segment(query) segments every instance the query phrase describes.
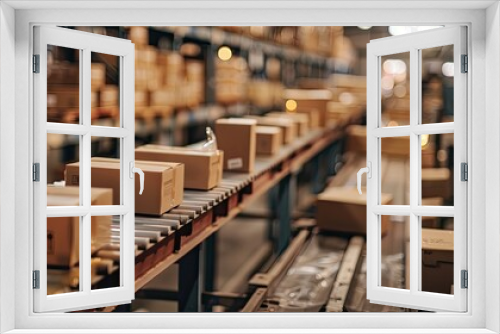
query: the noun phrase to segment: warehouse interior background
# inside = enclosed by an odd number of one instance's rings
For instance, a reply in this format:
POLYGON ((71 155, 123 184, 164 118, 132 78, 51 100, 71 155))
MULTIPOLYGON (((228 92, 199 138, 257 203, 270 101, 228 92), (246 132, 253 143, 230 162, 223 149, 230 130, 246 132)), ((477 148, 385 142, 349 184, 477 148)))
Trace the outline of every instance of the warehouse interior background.
MULTIPOLYGON (((225 155, 243 150, 247 158, 233 161, 236 169, 217 176, 220 167, 198 165, 194 174, 210 174, 209 179, 185 184, 191 173, 185 165, 184 180, 174 172, 169 174, 170 203, 163 203, 163 199, 147 197, 136 216, 136 278, 141 285, 132 304, 89 310, 93 312, 166 312, 189 311, 224 312, 410 312, 415 310, 372 304, 366 298, 366 266, 365 262, 366 204, 356 191, 356 172, 366 164, 366 46, 370 40, 435 28, 394 26, 354 27, 281 27, 273 26, 227 27, 67 27, 72 29, 129 39, 135 44, 135 104, 137 160, 153 160, 162 147, 145 145, 180 146, 207 153, 219 147, 225 155), (256 143, 246 139, 246 129, 256 132, 256 143), (252 158, 249 147, 256 152, 252 158)), ((48 50, 47 122, 76 124, 80 123, 79 51, 52 46, 48 50)), ((453 122, 453 46, 445 46, 422 51, 422 123, 453 122)), ((78 165, 81 145, 78 136, 47 134, 47 161, 48 205, 73 205, 78 199, 78 165)), ((422 201, 429 205, 453 205, 453 134, 422 136, 422 201)), ((453 242, 436 250, 429 239, 453 240, 453 218, 425 217, 422 221, 422 275, 424 291, 453 294, 453 242)), ((72 218, 49 218, 47 242, 50 295, 78 290, 78 229, 70 228, 72 218)), ((120 64, 118 57, 96 53, 92 55, 92 125, 115 126, 119 124, 120 64)), ((409 53, 383 57, 381 84, 382 121, 386 126, 409 125, 409 53)), ((92 224, 92 285, 95 290, 119 285, 119 217, 98 217, 92 224)), ((409 224, 405 216, 383 217, 382 252, 382 286, 404 289, 409 288, 408 266, 409 224)), ((382 140, 382 204, 409 204, 409 138, 382 140)), ((92 188, 112 188, 111 163, 120 157, 120 141, 112 138, 92 138, 92 188)), ((116 204, 116 191, 92 190, 92 205, 116 204)))

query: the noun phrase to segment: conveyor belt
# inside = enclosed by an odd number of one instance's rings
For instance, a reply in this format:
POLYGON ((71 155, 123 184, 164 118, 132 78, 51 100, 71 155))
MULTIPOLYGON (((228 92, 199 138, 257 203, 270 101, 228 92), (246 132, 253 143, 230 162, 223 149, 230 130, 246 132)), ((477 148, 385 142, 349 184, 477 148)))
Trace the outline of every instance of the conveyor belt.
MULTIPOLYGON (((253 200, 274 186, 287 175, 300 169, 302 165, 331 144, 341 136, 343 130, 334 126, 330 128, 312 130, 301 138, 286 146, 276 155, 272 157, 257 157, 255 165, 255 172, 251 174, 233 173, 224 172, 222 181, 217 187, 208 191, 185 190, 184 199, 181 205, 160 217, 136 216, 136 231, 135 235, 136 247, 136 290, 140 289, 162 271, 178 261, 185 255, 236 216, 247 205, 253 200)), ((112 243, 96 253, 96 256, 105 259, 110 259, 116 262, 119 257, 119 245, 117 245, 118 226, 115 221, 113 228, 113 234, 112 243)), ((108 275, 118 274, 116 265, 113 272, 108 273, 108 275)), ((102 279, 103 283, 108 283, 109 279, 102 279)), ((95 286, 102 287, 98 281, 95 286)))

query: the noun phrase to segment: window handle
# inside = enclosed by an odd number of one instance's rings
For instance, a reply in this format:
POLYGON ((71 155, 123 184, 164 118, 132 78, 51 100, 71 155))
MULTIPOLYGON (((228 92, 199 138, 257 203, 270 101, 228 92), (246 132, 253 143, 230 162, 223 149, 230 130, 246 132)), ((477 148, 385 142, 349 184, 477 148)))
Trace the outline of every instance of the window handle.
POLYGON ((139 194, 142 195, 144 188, 144 173, 140 168, 136 168, 134 165, 134 161, 130 162, 130 178, 133 179, 134 179, 134 173, 135 173, 139 174, 140 180, 140 189, 139 194))
POLYGON ((357 187, 359 194, 362 194, 361 185, 361 178, 363 173, 367 173, 367 178, 371 178, 371 162, 367 162, 367 167, 361 168, 357 173, 357 187))

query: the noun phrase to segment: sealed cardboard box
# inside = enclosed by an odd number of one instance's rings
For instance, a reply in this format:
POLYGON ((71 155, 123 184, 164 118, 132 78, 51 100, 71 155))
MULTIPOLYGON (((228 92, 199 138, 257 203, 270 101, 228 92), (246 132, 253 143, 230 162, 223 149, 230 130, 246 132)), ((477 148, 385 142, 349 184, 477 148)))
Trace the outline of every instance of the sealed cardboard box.
POLYGON ((454 231, 434 229, 427 229, 423 228, 421 231, 422 235, 422 291, 449 294, 451 293, 451 287, 454 283, 454 277, 453 273, 454 267, 454 231))
POLYGON ((218 146, 224 153, 224 170, 235 172, 246 172, 251 173, 254 169, 256 150, 256 120, 243 118, 230 118, 228 119, 220 119, 216 121, 215 128, 215 132, 218 146))
MULTIPOLYGON (((392 137, 382 138, 381 143, 382 156, 383 155, 404 158, 409 158, 410 150, 410 139, 408 135, 403 137, 392 137)), ((347 128, 347 142, 346 149, 347 151, 356 152, 360 154, 366 154, 366 126, 352 125, 347 128)), ((430 195, 425 197, 431 197, 430 195)))
POLYGON ((184 187, 191 189, 209 190, 218 185, 222 178, 224 155, 223 150, 211 151, 204 151, 182 147, 176 147, 157 145, 144 145, 136 149, 135 154, 136 159, 149 161, 172 162, 182 163, 185 167, 185 176, 184 187))
POLYGON ((332 101, 328 103, 327 108, 328 108, 325 115, 326 120, 325 121, 327 126, 332 121, 344 123, 348 122, 352 119, 359 117, 362 113, 365 108, 357 104, 353 104, 347 105, 343 103, 332 101))
POLYGON ((326 120, 325 116, 327 109, 327 105, 332 99, 332 91, 325 89, 289 89, 284 91, 284 95, 285 101, 291 100, 295 101, 297 105, 297 109, 306 109, 304 108, 315 109, 319 111, 320 117, 320 121, 319 119, 320 126, 325 126, 326 120))
POLYGON ((129 28, 129 35, 128 33, 129 38, 132 42, 133 43, 138 46, 145 46, 149 44, 149 34, 148 27, 140 26, 133 26, 129 28))
MULTIPOLYGON (((179 205, 182 201, 182 194, 179 190, 183 185, 184 166, 180 164, 175 165, 158 162, 154 163, 147 161, 146 162, 136 161, 135 166, 139 168, 144 172, 145 176, 144 190, 142 195, 139 195, 140 184, 138 175, 135 179, 135 210, 137 214, 160 215, 179 205)), ((113 189, 113 205, 120 205, 120 162, 118 159, 100 158, 92 158, 91 162, 92 174, 91 184, 95 187, 104 187, 113 189)), ((71 185, 77 185, 79 181, 79 163, 74 163, 66 165, 66 184, 71 185)))
MULTIPOLYGON (((367 215, 366 206, 366 192, 360 195, 355 188, 335 188, 327 188, 324 192, 318 195, 316 203, 316 219, 319 229, 325 231, 332 231, 357 234, 366 234, 366 219, 367 215)), ((383 235, 387 232, 389 224, 389 216, 382 216, 381 229, 383 235)), ((383 193, 381 197, 381 205, 388 205, 392 203, 392 195, 383 193)))
MULTIPOLYGON (((58 268, 66 268, 74 266, 79 262, 79 229, 80 221, 79 217, 55 217, 47 219, 47 265, 58 268)), ((80 191, 79 187, 57 187, 47 186, 47 206, 76 206, 80 205, 79 195, 80 191)), ((111 217, 107 216, 93 216, 91 219, 91 248, 92 253, 111 241, 111 217)), ((102 188, 91 188, 91 205, 112 205, 113 190, 102 188)))
POLYGON ((321 127, 320 124, 320 114, 318 110, 314 108, 297 108, 295 113, 303 114, 307 115, 309 119, 309 127, 313 129, 315 129, 321 127))
POLYGON ((105 85, 100 91, 100 102, 99 107, 115 106, 119 106, 119 90, 118 86, 112 85, 105 85))
POLYGON ((297 134, 298 136, 302 136, 306 134, 309 130, 309 117, 307 117, 307 115, 299 113, 276 112, 270 112, 265 115, 266 117, 270 117, 281 118, 290 119, 296 123, 297 127, 297 134))
POLYGON ((282 132, 282 140, 283 144, 288 144, 295 140, 297 136, 297 127, 296 123, 289 119, 275 118, 270 117, 248 116, 244 117, 251 118, 257 120, 257 125, 269 126, 273 126, 281 128, 282 132))
POLYGON ((422 197, 440 197, 446 199, 450 198, 452 194, 452 183, 450 170, 447 168, 423 168, 421 173, 422 183, 422 197))
POLYGON ((281 128, 277 127, 267 126, 257 126, 256 131, 256 151, 257 155, 273 155, 277 153, 281 147, 282 143, 282 132, 281 128))

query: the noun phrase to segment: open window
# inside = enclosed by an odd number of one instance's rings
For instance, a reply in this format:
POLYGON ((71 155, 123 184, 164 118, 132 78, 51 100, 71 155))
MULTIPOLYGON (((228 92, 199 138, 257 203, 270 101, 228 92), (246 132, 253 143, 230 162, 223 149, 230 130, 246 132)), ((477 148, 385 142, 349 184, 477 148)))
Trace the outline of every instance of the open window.
MULTIPOLYGON (((467 70, 466 31, 464 27, 449 27, 370 41, 367 48, 367 158, 369 171, 367 182, 368 187, 367 216, 367 298, 374 303, 436 311, 466 311, 467 245, 466 227, 467 223, 467 165, 466 128, 467 99, 466 74, 467 70), (406 289, 384 286, 381 276, 381 256, 383 244, 383 216, 398 217, 394 220, 407 225, 408 252, 406 261, 408 270, 406 289), (447 122, 437 122, 423 102, 422 96, 427 93, 426 88, 428 83, 422 81, 423 60, 431 52, 440 52, 450 58, 443 66, 442 71, 452 83, 453 105, 452 117, 448 117, 447 122), (437 137, 447 139, 455 149, 450 158, 450 172, 449 178, 452 200, 434 205, 423 198, 427 191, 429 172, 425 167, 425 147, 431 139, 437 137), (385 150, 405 150, 409 163, 408 180, 410 190, 391 205, 381 205, 384 191, 381 176, 384 172, 382 157, 385 150), (448 283, 444 290, 436 289, 425 278, 424 272, 429 261, 426 248, 430 243, 435 251, 451 246, 452 261, 448 273, 448 283), (391 110, 382 100, 388 85, 393 92, 393 85, 402 80, 409 84, 409 100, 399 102, 399 106, 391 106, 391 110), (429 235, 424 223, 428 217, 453 220, 450 230, 438 235, 429 235), (408 65, 410 70, 399 71, 408 65)), ((439 174, 438 168, 434 168, 432 173, 439 174)), ((444 277, 433 277, 436 282, 444 277)))
POLYGON ((33 81, 34 85, 34 161, 33 172, 34 182, 34 251, 33 274, 34 312, 71 311, 109 305, 128 303, 134 298, 134 171, 134 45, 130 41, 60 28, 39 26, 34 29, 33 81), (119 115, 119 122, 104 125, 96 121, 92 86, 96 81, 93 60, 96 55, 115 63, 115 75, 119 89, 114 109, 119 115), (92 141, 93 137, 104 137, 119 146, 120 170, 120 191, 112 198, 111 189, 92 189, 91 173, 92 141), (118 279, 113 288, 97 289, 92 284, 93 272, 97 271, 95 263, 91 263, 91 255, 99 249, 116 253, 116 262, 109 264, 119 270, 118 279), (51 154, 60 147, 62 141, 71 143, 71 149, 59 153, 72 156, 74 163, 78 164, 79 172, 68 180, 68 170, 63 166, 55 166, 51 154), (71 290, 52 291, 49 282, 54 279, 70 280, 71 290), (65 93, 56 95, 65 101, 54 101, 53 89, 61 90, 65 93), (66 113, 61 115, 58 108, 62 104, 66 113), (108 200, 99 200, 107 196, 108 200))

